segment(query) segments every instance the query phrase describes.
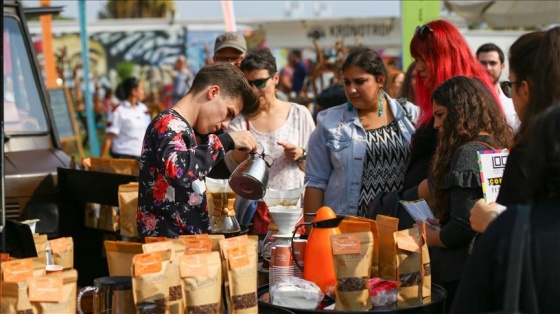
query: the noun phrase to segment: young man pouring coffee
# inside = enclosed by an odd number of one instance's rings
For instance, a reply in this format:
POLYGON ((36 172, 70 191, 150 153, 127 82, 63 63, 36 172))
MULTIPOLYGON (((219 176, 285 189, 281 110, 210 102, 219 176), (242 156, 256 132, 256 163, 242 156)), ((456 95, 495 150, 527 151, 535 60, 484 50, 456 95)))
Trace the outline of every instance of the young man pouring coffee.
POLYGON ((239 114, 250 115, 258 109, 258 98, 248 83, 243 73, 233 65, 225 62, 218 62, 201 69, 194 78, 191 88, 186 95, 169 110, 162 112, 152 120, 145 134, 140 162, 140 172, 137 221, 139 237, 153 236, 174 238, 184 234, 209 233, 209 222, 204 181, 206 176, 217 178, 227 178, 233 169, 228 169, 224 161, 224 154, 229 150, 256 151, 256 141, 249 131, 232 132, 215 135, 221 130, 227 128, 231 120, 239 114))

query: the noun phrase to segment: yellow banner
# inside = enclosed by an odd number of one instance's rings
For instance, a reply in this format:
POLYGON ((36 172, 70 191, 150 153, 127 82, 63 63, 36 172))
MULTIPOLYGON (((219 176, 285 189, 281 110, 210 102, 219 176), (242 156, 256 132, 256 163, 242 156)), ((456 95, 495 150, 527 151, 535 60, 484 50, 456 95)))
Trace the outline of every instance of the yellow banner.
POLYGON ((440 18, 441 5, 442 1, 436 0, 401 0, 401 12, 402 34, 403 69, 406 70, 407 68, 413 60, 410 54, 410 43, 415 31, 416 26, 420 26, 432 21, 440 18))

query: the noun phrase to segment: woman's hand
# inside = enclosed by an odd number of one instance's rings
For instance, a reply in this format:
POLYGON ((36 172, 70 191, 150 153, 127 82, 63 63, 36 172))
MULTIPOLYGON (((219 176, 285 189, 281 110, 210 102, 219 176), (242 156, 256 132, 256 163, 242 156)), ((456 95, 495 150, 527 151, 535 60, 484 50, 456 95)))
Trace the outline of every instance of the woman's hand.
POLYGON ((284 151, 285 158, 289 160, 295 160, 293 161, 300 159, 303 155, 304 154, 303 149, 295 144, 288 142, 278 141, 277 144, 283 147, 284 151))
POLYGON ((471 228, 475 231, 480 233, 484 233, 488 226, 498 215, 498 211, 496 203, 487 204, 484 199, 481 199, 476 202, 474 206, 471 210, 469 219, 471 224, 471 228))
POLYGON ((445 247, 440 238, 440 230, 439 219, 432 219, 428 218, 428 222, 433 225, 425 224, 425 230, 422 223, 416 223, 412 226, 416 227, 421 235, 425 233, 425 237, 428 247, 445 247))

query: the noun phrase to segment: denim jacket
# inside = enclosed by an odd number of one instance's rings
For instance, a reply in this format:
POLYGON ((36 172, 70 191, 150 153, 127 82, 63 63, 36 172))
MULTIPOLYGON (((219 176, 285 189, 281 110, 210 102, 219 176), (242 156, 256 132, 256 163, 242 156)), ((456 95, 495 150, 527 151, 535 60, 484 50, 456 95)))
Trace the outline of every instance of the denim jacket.
MULTIPOLYGON (((306 163, 305 180, 307 187, 317 188, 324 191, 324 199, 323 204, 332 208, 337 214, 346 215, 357 215, 362 180, 363 164, 367 145, 366 138, 366 132, 360 122, 356 108, 347 103, 319 112, 317 119, 317 127, 311 135, 309 140, 308 155, 306 163)), ((405 115, 405 111, 397 101, 385 95, 390 108, 402 134, 409 143, 415 130, 414 126, 405 115)), ((418 117, 418 107, 407 101, 405 106, 414 123, 418 117)))

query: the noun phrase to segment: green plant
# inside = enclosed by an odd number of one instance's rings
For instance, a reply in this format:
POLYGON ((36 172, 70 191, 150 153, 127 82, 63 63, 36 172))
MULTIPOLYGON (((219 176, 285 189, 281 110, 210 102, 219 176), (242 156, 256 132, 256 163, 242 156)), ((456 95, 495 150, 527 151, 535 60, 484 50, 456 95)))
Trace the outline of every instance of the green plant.
POLYGON ((130 61, 121 61, 123 62, 119 62, 116 66, 116 70, 120 82, 121 81, 133 75, 134 66, 134 62, 130 61))

